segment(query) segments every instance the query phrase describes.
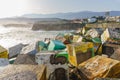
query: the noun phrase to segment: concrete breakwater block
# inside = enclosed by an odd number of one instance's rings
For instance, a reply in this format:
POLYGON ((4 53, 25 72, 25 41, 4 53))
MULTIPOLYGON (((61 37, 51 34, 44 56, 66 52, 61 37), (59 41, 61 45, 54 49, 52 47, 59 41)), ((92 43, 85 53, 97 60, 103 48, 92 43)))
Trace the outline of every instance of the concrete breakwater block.
POLYGON ((120 48, 119 48, 115 50, 114 54, 112 54, 110 58, 117 60, 119 60, 120 62, 120 48))
POLYGON ((61 41, 57 40, 51 40, 49 46, 48 47, 48 51, 61 50, 65 49, 66 47, 61 41))
POLYGON ((79 70, 79 74, 81 75, 82 79, 83 80, 93 80, 98 77, 99 79, 99 77, 106 78, 106 77, 109 78, 120 78, 120 62, 116 60, 108 58, 101 56, 96 56, 80 64, 78 68, 79 70))
POLYGON ((0 67, 8 65, 9 63, 8 59, 4 58, 0 58, 0 67))
POLYGON ((0 46, 0 58, 8 58, 8 53, 7 49, 3 48, 5 47, 0 46))
POLYGON ((20 44, 15 45, 8 48, 9 54, 9 58, 16 56, 19 54, 20 54, 21 51, 23 47, 23 44, 20 43, 20 44))
POLYGON ((1 40, 0 42, 1 46, 2 46, 7 49, 8 53, 8 58, 11 58, 17 56, 19 54, 20 54, 21 51, 24 45, 21 43, 12 39, 4 39, 6 40, 1 40))
POLYGON ((15 64, 34 64, 32 65, 37 64, 35 61, 35 55, 25 54, 19 54, 16 59, 14 63, 15 64))
POLYGON ((99 36, 99 32, 95 29, 91 29, 87 31, 85 35, 86 36, 90 36, 92 38, 98 37, 99 36))
POLYGON ((115 28, 117 29, 114 28, 110 29, 109 27, 109 30, 111 38, 115 38, 119 39, 120 37, 120 31, 119 30, 120 28, 115 28))
POLYGON ((102 53, 108 55, 110 57, 114 54, 117 49, 120 48, 120 45, 118 44, 105 43, 104 45, 103 43, 102 49, 102 53))
POLYGON ((24 47, 22 48, 24 49, 22 49, 20 54, 34 54, 34 55, 38 52, 37 49, 37 42, 33 42, 35 43, 31 43, 24 47))
POLYGON ((0 80, 46 80, 46 67, 43 65, 37 66, 39 65, 9 65, 5 67, 0 73, 0 80))
POLYGON ((120 79, 116 78, 96 78, 93 80, 120 80, 120 79))
POLYGON ((93 43, 89 42, 81 42, 79 43, 75 43, 69 44, 67 45, 67 49, 69 57, 69 61, 73 66, 77 66, 81 63, 87 60, 93 56, 94 56, 94 53, 93 46, 94 48, 93 43))
POLYGON ((43 66, 43 64, 47 66, 47 76, 46 74, 47 78, 47 79, 52 80, 68 80, 69 72, 68 63, 67 65, 68 59, 68 53, 67 52, 59 51, 42 51, 38 53, 37 53, 35 58, 37 63, 40 65, 42 64, 43 66))

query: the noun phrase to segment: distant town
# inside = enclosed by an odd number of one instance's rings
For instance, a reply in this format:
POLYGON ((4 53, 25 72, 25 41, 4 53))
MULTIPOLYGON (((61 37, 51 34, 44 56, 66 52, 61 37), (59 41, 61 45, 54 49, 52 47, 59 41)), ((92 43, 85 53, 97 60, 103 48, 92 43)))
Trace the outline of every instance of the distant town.
POLYGON ((109 12, 105 12, 105 15, 103 16, 94 16, 90 18, 79 19, 75 19, 71 21, 74 23, 108 23, 115 22, 119 23, 120 21, 120 16, 110 16, 110 13, 109 12))

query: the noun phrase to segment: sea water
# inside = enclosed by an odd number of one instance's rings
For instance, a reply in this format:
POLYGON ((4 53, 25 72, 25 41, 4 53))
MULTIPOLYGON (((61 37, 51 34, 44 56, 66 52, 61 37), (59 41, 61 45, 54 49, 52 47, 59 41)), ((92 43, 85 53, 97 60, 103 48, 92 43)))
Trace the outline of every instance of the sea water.
POLYGON ((21 43, 24 44, 30 44, 30 43, 42 40, 44 40, 44 38, 51 38, 51 39, 55 38, 56 35, 60 33, 67 33, 72 31, 34 31, 30 29, 32 28, 24 27, 26 28, 22 27, 8 27, 0 26, 0 45, 6 48, 7 48, 13 45, 21 43))

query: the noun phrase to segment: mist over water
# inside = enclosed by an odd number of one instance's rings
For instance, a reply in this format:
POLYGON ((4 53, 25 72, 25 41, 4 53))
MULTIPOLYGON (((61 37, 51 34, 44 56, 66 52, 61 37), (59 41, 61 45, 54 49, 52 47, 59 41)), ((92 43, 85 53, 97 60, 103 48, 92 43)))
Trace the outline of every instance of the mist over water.
POLYGON ((0 34, 2 34, 10 32, 12 29, 10 28, 8 29, 2 26, 0 26, 0 34))
POLYGON ((71 31, 32 31, 31 28, 27 28, 19 27, 20 28, 12 27, 6 27, 8 28, 1 26, 0 27, 0 45, 6 48, 8 48, 10 46, 21 43, 24 44, 29 44, 35 42, 39 40, 44 40, 44 38, 53 38, 59 33, 66 33, 71 31))

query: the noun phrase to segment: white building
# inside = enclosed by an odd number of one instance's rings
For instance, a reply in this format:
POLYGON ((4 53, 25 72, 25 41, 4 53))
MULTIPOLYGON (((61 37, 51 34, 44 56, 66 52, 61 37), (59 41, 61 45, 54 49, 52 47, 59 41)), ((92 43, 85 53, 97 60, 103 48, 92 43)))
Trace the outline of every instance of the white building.
POLYGON ((88 21, 88 23, 92 23, 97 21, 97 19, 95 18, 89 18, 88 21))

